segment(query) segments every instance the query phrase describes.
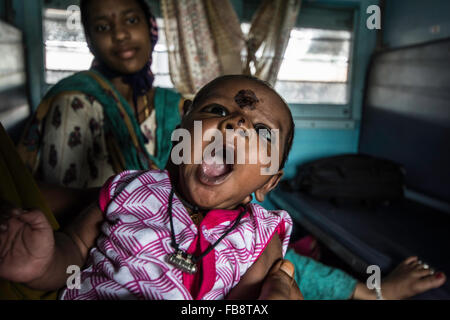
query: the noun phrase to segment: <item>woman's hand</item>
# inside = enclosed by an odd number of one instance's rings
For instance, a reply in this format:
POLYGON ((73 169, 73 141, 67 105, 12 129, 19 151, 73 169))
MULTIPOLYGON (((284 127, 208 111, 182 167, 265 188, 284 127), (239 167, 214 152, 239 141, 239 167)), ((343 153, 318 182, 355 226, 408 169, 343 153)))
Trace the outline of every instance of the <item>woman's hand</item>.
POLYGON ((25 211, 3 203, 0 207, 0 277, 15 282, 24 283, 28 283, 39 278, 45 274, 51 263, 55 247, 55 242, 52 228, 43 213, 38 210, 25 211))
POLYGON ((258 300, 303 300, 303 296, 294 278, 294 274, 295 270, 293 265, 290 261, 286 260, 279 260, 271 269, 262 286, 261 293, 258 300))

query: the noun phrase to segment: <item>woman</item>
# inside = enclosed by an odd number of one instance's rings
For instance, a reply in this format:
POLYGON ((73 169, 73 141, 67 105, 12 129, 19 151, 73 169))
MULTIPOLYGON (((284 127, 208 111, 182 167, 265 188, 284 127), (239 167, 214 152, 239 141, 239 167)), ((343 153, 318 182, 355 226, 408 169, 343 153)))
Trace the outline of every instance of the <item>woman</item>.
POLYGON ((61 81, 50 90, 37 110, 18 146, 21 157, 32 170, 38 180, 67 187, 78 188, 99 187, 112 175, 128 169, 145 169, 153 167, 164 168, 169 156, 171 145, 171 133, 180 121, 181 96, 171 90, 152 87, 153 77, 150 68, 152 60, 152 52, 157 41, 157 28, 155 20, 144 0, 81 0, 82 20, 88 45, 95 57, 94 63, 90 71, 78 73, 61 81))

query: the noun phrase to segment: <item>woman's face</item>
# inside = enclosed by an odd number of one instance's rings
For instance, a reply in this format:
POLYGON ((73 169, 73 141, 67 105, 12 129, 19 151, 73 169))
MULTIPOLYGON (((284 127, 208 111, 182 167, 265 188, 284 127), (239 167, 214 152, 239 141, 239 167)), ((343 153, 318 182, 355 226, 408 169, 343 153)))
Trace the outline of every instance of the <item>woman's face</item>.
POLYGON ((89 44, 97 59, 101 60, 110 68, 124 74, 130 74, 139 71, 149 61, 151 53, 151 46, 148 22, 142 9, 136 0, 91 0, 88 6, 88 12, 89 30, 87 30, 89 44))

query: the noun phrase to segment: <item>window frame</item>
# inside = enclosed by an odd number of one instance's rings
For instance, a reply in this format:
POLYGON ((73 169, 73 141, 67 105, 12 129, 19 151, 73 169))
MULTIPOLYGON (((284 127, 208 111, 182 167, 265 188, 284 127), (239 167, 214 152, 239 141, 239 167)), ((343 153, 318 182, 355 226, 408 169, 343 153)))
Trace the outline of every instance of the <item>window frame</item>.
MULTIPOLYGON (((366 29, 366 18, 367 20, 366 8, 370 5, 379 5, 379 0, 316 0, 313 2, 304 0, 303 8, 308 5, 319 6, 330 9, 337 8, 341 8, 353 10, 353 33, 349 61, 348 89, 349 101, 346 105, 332 104, 289 104, 297 128, 353 129, 358 128, 361 117, 366 75, 372 54, 375 50, 376 44, 377 31, 366 29)), ((257 3, 246 4, 239 0, 231 0, 240 18, 241 22, 248 22, 244 17, 249 15, 248 9, 252 9, 257 3)), ((149 4, 154 12, 156 17, 162 17, 159 1, 153 0, 149 0, 149 4)), ((45 84, 45 71, 42 70, 42 87, 41 96, 47 90, 49 86, 45 84)), ((48 6, 41 5, 42 10, 48 6)), ((42 59, 42 69, 44 65, 44 59, 42 59)), ((296 27, 301 27, 297 21, 296 27)))
MULTIPOLYGON (((354 99, 352 93, 354 86, 354 67, 355 61, 354 57, 357 38, 356 36, 358 23, 357 18, 357 7, 353 5, 338 6, 352 11, 353 11, 353 22, 352 36, 350 41, 350 45, 347 75, 347 92, 348 102, 344 104, 318 103, 317 104, 305 103, 288 103, 291 110, 296 128, 315 128, 338 129, 354 129, 355 127, 354 123, 351 119, 352 109, 354 99)), ((302 27, 302 26, 297 19, 296 28, 302 27)), ((334 7, 325 6, 330 10, 334 7)), ((321 29, 317 25, 315 28, 321 29)))
MULTIPOLYGON (((377 31, 366 29, 366 8, 372 4, 379 4, 379 0, 337 0, 319 0, 314 3, 330 8, 345 8, 353 11, 353 32, 350 51, 348 77, 348 104, 312 104, 290 103, 289 106, 293 116, 296 128, 309 129, 347 129, 354 130, 359 128, 359 123, 361 119, 366 76, 372 53, 375 51, 377 31)), ((297 21, 296 27, 301 27, 297 21)))

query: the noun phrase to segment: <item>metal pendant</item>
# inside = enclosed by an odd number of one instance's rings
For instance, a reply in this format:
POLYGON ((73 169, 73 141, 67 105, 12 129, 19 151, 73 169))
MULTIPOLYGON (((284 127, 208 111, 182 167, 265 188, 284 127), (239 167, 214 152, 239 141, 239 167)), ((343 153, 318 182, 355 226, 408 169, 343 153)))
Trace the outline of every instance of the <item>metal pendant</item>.
POLYGON ((191 274, 193 274, 197 272, 197 268, 196 264, 192 261, 192 255, 185 252, 181 250, 177 250, 177 251, 169 256, 168 261, 169 263, 184 272, 191 274))

